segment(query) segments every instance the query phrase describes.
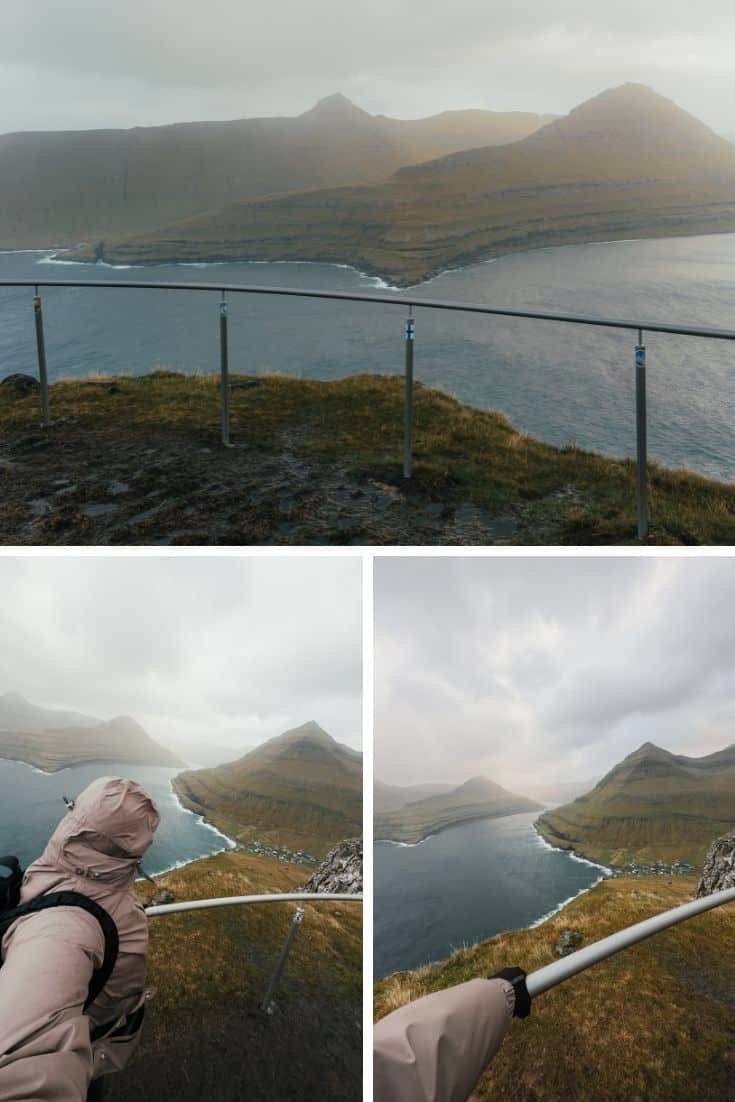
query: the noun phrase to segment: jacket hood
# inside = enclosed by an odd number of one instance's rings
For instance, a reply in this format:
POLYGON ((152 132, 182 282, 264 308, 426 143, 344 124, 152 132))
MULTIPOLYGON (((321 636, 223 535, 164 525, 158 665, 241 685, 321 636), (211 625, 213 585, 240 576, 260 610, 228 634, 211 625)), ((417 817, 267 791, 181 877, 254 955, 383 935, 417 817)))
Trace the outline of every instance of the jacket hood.
MULTIPOLYGON (((62 876, 81 876, 105 884, 119 887, 133 882, 139 862, 150 846, 160 821, 160 814, 153 800, 137 782, 119 778, 99 778, 91 783, 77 798, 73 808, 60 822, 40 859, 32 864, 26 874, 26 886, 41 873, 45 882, 57 872, 62 876)), ((40 890, 46 892, 52 888, 44 885, 40 890)))

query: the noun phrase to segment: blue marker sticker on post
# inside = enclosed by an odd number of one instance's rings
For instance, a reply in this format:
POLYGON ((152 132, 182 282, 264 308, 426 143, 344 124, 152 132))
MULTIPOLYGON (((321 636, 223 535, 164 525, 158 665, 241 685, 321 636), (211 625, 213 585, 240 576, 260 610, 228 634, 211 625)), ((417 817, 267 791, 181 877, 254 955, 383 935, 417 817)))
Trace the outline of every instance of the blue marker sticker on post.
POLYGON ((415 325, 413 320, 409 319, 406 323, 406 339, 410 341, 414 341, 415 325))
POLYGON ((638 368, 645 369, 646 365, 646 350, 645 346, 638 346, 635 353, 636 361, 636 367, 638 368))

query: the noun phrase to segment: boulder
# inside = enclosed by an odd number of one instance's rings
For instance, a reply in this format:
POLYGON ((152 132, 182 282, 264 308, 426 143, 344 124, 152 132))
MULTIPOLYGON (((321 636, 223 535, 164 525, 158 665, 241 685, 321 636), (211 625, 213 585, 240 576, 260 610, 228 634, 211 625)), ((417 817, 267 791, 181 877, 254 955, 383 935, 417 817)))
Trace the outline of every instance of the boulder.
POLYGON ((22 373, 14 373, 0 380, 0 386, 13 393, 22 396, 40 391, 40 384, 38 380, 30 375, 22 373))
POLYGON ((583 940, 583 936, 579 931, 571 930, 564 930, 554 945, 554 951, 557 956, 563 957, 573 952, 579 947, 583 940))
POLYGON ((704 862, 702 875, 697 890, 697 897, 706 896, 718 891, 730 888, 735 888, 735 828, 714 842, 708 852, 704 862))
POLYGON ((155 906, 169 904, 175 902, 175 897, 174 893, 166 889, 159 889, 153 896, 147 906, 155 906))
POLYGON ((340 843, 331 850, 301 890, 309 892, 329 892, 357 894, 363 891, 363 846, 362 839, 349 839, 340 843))

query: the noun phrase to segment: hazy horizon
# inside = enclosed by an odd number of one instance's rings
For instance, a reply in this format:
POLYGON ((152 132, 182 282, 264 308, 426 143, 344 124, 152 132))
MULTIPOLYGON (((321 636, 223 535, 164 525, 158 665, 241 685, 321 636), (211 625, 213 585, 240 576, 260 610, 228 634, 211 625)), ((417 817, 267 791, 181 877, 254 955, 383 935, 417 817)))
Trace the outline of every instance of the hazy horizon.
POLYGON ((361 561, 354 556, 338 560, 312 557, 237 558, 205 556, 156 557, 2 557, 5 599, 0 610, 0 635, 15 642, 0 655, 0 694, 12 691, 45 708, 70 710, 107 720, 119 715, 131 715, 152 738, 174 748, 207 743, 232 749, 232 761, 260 743, 313 719, 338 741, 360 750, 362 717, 361 561))
POLYGON ((644 6, 623 0, 614 8, 581 0, 558 0, 553 9, 539 0, 508 4, 499 0, 460 0, 449 8, 435 0, 410 0, 399 7, 379 0, 356 13, 333 0, 317 0, 307 8, 291 0, 255 11, 232 0, 221 0, 215 16, 193 0, 137 0, 103 11, 89 0, 69 0, 64 6, 43 0, 31 6, 4 4, 0 78, 0 133, 34 130, 90 129, 160 125, 176 122, 298 115, 324 97, 339 91, 371 113, 410 119, 463 108, 562 114, 607 88, 631 81, 650 85, 722 133, 735 133, 730 102, 735 86, 730 47, 735 31, 735 10, 721 0, 708 0, 694 8, 680 0, 653 0, 644 6))
POLYGON ((735 595, 735 576, 727 559, 611 557, 379 558, 375 570, 375 777, 388 784, 459 783, 480 774, 522 795, 528 789, 598 778, 647 741, 673 752, 698 758, 735 742, 735 631, 720 613, 735 595))

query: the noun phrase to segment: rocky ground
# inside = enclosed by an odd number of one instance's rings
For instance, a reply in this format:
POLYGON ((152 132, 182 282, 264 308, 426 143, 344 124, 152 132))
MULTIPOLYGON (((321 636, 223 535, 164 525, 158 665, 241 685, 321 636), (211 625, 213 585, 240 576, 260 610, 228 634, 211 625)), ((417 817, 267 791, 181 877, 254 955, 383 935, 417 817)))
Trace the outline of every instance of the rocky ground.
POLYGON ((146 429, 144 436, 123 424, 82 425, 75 417, 65 417, 46 430, 9 429, 0 441, 0 477, 4 489, 0 518, 0 541, 7 544, 149 544, 153 545, 246 544, 506 544, 520 528, 520 516, 494 516, 469 501, 455 503, 404 483, 399 467, 374 475, 368 470, 355 470, 347 463, 300 455, 297 442, 284 433, 274 449, 253 448, 242 442, 222 449, 211 431, 201 431, 185 438, 163 427, 146 429))
POLYGON ((349 839, 341 842, 331 850, 304 886, 305 891, 359 894, 363 889, 363 846, 362 839, 349 839))

